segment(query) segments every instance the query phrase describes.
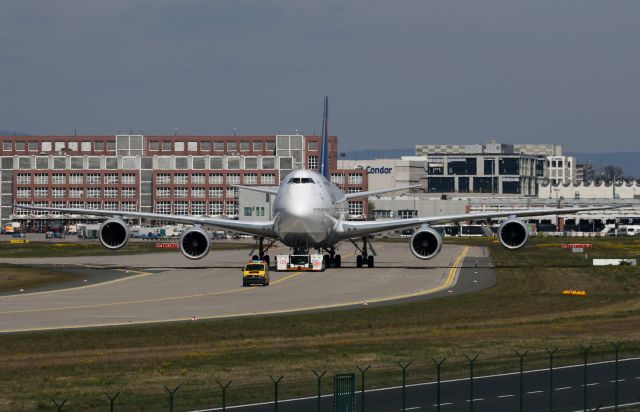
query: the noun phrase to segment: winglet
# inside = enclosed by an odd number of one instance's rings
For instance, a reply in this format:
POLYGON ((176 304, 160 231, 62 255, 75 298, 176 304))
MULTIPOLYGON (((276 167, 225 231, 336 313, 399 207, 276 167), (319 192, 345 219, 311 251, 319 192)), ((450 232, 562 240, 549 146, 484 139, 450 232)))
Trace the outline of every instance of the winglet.
POLYGON ((320 169, 321 173, 326 179, 330 181, 331 179, 329 167, 329 152, 328 129, 328 98, 329 97, 325 96, 324 105, 324 109, 322 131, 321 159, 320 169))

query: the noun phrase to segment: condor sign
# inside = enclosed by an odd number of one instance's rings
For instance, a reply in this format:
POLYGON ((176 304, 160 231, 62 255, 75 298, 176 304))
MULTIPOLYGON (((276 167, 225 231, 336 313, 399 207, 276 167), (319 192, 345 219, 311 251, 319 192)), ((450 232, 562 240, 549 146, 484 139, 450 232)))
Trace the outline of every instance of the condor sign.
POLYGON ((366 170, 368 174, 391 174, 393 169, 394 168, 384 167, 374 167, 368 166, 367 165, 366 170))

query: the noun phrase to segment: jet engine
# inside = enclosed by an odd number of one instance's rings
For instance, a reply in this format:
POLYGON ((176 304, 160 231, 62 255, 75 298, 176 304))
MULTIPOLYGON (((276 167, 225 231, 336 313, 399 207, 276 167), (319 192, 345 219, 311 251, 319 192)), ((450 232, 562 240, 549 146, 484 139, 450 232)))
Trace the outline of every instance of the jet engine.
POLYGON ((528 240, 529 235, 527 225, 522 221, 515 218, 510 218, 501 224, 498 230, 498 236, 500 241, 503 246, 509 249, 518 249, 524 246, 528 240))
POLYGON ((417 258, 425 260, 430 259, 437 255, 441 249, 442 245, 442 239, 439 233, 431 227, 424 227, 415 231, 410 240, 410 247, 411 251, 417 258))
POLYGON ((180 249, 184 256, 190 259, 196 260, 204 257, 210 252, 211 244, 209 233, 201 227, 196 226, 183 232, 180 237, 179 242, 180 249))
POLYGON ((118 218, 110 218, 103 222, 98 231, 99 239, 100 243, 105 247, 113 250, 122 248, 127 244, 130 236, 129 226, 122 220, 118 218))

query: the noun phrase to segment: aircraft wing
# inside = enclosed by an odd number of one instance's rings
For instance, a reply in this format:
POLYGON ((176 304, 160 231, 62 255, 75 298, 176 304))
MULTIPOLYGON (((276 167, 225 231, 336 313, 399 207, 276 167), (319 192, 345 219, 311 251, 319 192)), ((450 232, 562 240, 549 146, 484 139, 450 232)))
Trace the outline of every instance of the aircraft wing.
POLYGON ((112 217, 114 216, 134 218, 151 219, 187 224, 197 224, 256 235, 267 237, 276 237, 277 235, 273 227, 274 221, 260 222, 252 222, 240 221, 223 218, 213 218, 179 215, 139 212, 117 211, 87 209, 75 208, 57 208, 21 205, 14 205, 14 207, 22 209, 39 210, 46 211, 54 214, 58 213, 112 217))
POLYGON ((346 193, 345 196, 346 200, 357 198, 366 197, 379 194, 385 193, 405 190, 410 189, 424 187, 423 185, 419 184, 418 185, 414 185, 402 187, 397 187, 393 188, 368 191, 353 193, 346 193))
POLYGON ((480 212, 419 218, 401 219, 378 221, 342 221, 342 228, 341 239, 347 239, 354 238, 381 232, 417 227, 423 225, 440 224, 463 221, 497 218, 514 216, 519 217, 574 214, 579 212, 615 209, 628 206, 629 205, 617 205, 615 206, 581 207, 569 208, 545 208, 514 210, 506 210, 487 212, 480 212))

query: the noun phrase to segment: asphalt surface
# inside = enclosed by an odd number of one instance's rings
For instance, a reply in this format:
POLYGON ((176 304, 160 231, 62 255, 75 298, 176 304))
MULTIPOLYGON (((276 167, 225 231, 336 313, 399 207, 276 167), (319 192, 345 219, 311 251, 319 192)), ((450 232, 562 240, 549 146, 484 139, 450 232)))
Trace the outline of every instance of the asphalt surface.
MULTIPOLYGON (((32 264, 76 270, 88 275, 82 286, 28 293, 0 296, 0 332, 8 332, 85 327, 262 315, 280 313, 329 310, 367 305, 377 305, 473 292, 495 284, 495 276, 483 248, 446 245, 437 257, 429 261, 418 260, 411 254, 407 243, 378 242, 375 268, 355 268, 355 248, 346 244, 341 250, 344 268, 321 272, 272 272, 270 287, 241 287, 241 266, 248 260, 247 250, 215 251, 200 261, 190 261, 177 252, 140 255, 53 258, 32 259, 28 258, 4 259, 8 263, 32 264), (458 280, 459 269, 463 266, 478 274, 458 280)), ((287 253, 287 248, 274 249, 271 254, 287 253)))
MULTIPOLYGON (((472 410, 477 412, 520 411, 520 373, 473 378, 473 410, 470 406, 470 379, 442 381, 440 387, 440 411, 453 412, 472 410)), ((542 411, 582 411, 584 406, 584 368, 582 364, 568 367, 553 368, 553 384, 550 388, 550 370, 546 369, 525 372, 523 376, 523 410, 531 412, 542 411)), ((613 408, 615 396, 615 362, 609 361, 587 365, 587 410, 604 410, 613 408)), ((640 411, 640 358, 621 360, 618 369, 618 405, 636 405, 640 411)), ((410 384, 406 386, 405 399, 406 411, 437 411, 437 385, 433 382, 418 384, 410 384)), ((401 387, 365 391, 365 405, 368 412, 402 411, 402 391, 401 387)), ((278 412, 307 412, 316 410, 316 397, 302 399, 279 401, 278 412)), ((227 410, 243 412, 269 412, 274 410, 274 402, 243 406, 227 407, 227 410)), ((333 394, 322 397, 321 406, 324 411, 333 410, 333 394)), ((356 411, 362 411, 361 405, 362 399, 358 380, 356 395, 356 411)), ((212 412, 222 409, 207 409, 212 412)), ((402 381, 399 372, 398 381, 402 381)))

